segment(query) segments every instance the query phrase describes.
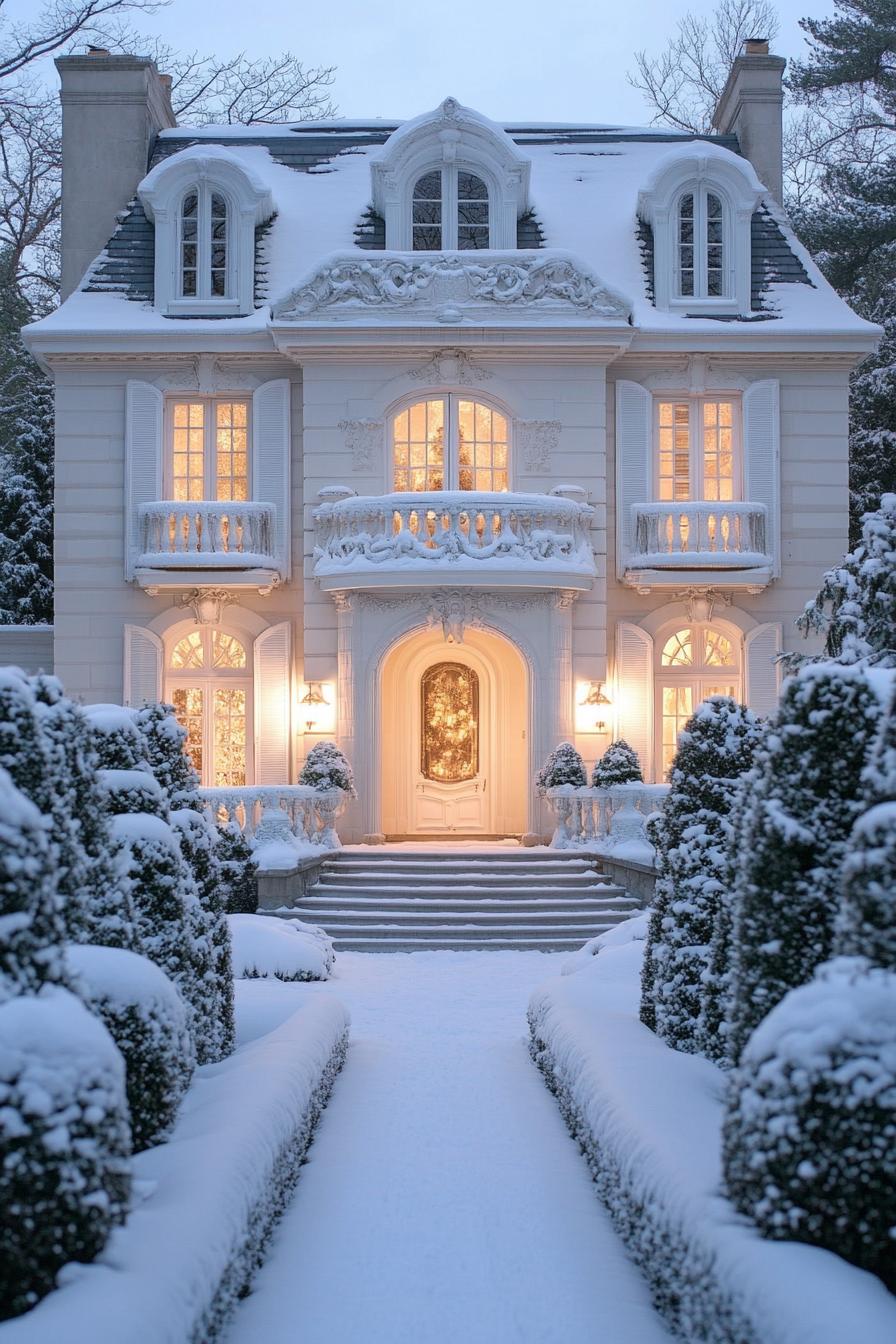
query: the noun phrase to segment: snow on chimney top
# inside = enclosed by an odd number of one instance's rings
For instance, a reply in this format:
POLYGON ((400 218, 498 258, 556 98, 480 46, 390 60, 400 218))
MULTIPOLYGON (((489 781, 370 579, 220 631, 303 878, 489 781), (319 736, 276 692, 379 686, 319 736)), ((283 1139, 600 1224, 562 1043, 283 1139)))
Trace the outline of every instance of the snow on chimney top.
POLYGON ((752 37, 746 39, 744 43, 744 54, 748 56, 765 55, 769 55, 769 39, 764 37, 752 37))

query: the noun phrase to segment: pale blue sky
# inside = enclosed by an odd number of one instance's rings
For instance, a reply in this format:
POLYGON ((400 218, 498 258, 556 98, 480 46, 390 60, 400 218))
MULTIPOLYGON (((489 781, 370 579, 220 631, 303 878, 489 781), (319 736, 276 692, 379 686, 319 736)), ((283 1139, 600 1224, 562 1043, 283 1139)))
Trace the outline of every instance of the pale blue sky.
MULTIPOLYGON (((659 51, 681 13, 713 11, 714 0, 473 0, 426 4, 404 0, 317 0, 305 5, 285 0, 172 0, 170 6, 141 21, 144 31, 154 31, 172 45, 227 55, 242 49, 253 56, 291 50, 309 64, 337 65, 333 96, 342 116, 407 117, 428 109, 450 93, 499 121, 531 117, 546 120, 645 122, 649 117, 640 94, 626 83, 636 48, 659 51)), ((808 13, 821 17, 833 12, 832 0, 778 0, 781 31, 775 49, 785 56, 801 55, 805 48, 797 20, 808 13)), ((37 8, 37 0, 7 0, 6 18, 23 17, 37 8)))

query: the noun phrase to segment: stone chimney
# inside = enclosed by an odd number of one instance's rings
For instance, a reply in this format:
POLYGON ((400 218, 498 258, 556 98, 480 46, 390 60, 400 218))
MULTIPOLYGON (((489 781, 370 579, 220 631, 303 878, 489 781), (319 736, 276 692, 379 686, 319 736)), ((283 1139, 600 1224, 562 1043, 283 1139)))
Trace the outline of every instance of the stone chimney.
POLYGON ((59 57, 55 63, 60 75, 63 118, 62 157, 62 299, 75 290, 89 265, 102 250, 115 230, 118 213, 128 205, 146 171, 153 142, 158 130, 176 125, 170 101, 170 78, 160 74, 151 58, 111 54, 102 48, 91 48, 87 54, 59 57))
POLYGON ((737 135, 741 151, 752 164, 759 178, 779 203, 783 200, 783 159, 782 122, 784 58, 769 54, 769 40, 757 37, 746 40, 742 53, 736 57, 713 116, 713 128, 721 134, 737 135))

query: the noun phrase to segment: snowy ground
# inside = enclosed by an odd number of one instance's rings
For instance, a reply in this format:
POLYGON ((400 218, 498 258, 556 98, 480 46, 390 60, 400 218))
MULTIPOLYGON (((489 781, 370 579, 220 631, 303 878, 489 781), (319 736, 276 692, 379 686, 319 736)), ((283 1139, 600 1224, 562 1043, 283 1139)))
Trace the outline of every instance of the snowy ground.
POLYGON ((332 995, 348 1005, 352 1016, 350 1054, 319 1127, 293 1203, 276 1234, 251 1296, 239 1307, 227 1344, 559 1344, 658 1344, 671 1338, 651 1308, 646 1287, 610 1226, 584 1164, 525 1048, 526 1008, 530 992, 547 976, 557 974, 564 956, 524 952, 426 953, 398 955, 340 954, 332 981, 317 985, 244 980, 237 987, 242 1032, 245 1038, 271 1029, 306 995, 332 995))

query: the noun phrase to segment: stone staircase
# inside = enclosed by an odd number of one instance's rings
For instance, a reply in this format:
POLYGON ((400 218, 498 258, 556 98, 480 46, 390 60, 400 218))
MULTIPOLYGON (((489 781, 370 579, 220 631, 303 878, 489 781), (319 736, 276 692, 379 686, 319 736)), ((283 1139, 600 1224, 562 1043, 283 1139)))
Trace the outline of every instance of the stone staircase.
POLYGON ((633 914, 638 903, 601 874, 596 860, 558 851, 495 846, 472 849, 446 846, 434 849, 406 847, 339 850, 324 862, 317 881, 305 894, 295 914, 322 927, 334 938, 337 950, 388 952, 446 949, 481 949, 572 950, 633 914))

